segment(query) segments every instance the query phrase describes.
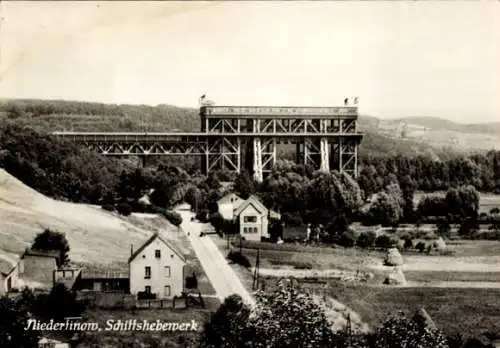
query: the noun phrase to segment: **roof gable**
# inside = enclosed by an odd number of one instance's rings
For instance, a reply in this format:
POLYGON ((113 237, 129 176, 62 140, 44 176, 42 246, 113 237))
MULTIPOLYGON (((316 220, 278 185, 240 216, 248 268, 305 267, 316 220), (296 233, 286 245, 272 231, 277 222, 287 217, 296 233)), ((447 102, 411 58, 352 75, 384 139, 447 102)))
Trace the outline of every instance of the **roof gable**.
POLYGON ((268 210, 267 209, 260 201, 256 196, 252 195, 235 209, 234 215, 239 215, 247 206, 252 205, 260 214, 267 215, 268 210))
POLYGON ((243 199, 234 193, 230 193, 220 198, 217 202, 217 204, 221 204, 236 203, 230 200, 232 199, 235 201, 244 201, 243 199))
POLYGON ((9 261, 2 258, 0 258, 0 273, 5 276, 7 276, 16 268, 16 264, 14 264, 9 261))
POLYGON ((150 238, 129 257, 128 262, 129 263, 135 259, 143 250, 155 240, 158 238, 162 243, 163 243, 171 250, 186 264, 186 260, 183 254, 171 243, 165 239, 160 236, 159 233, 154 233, 150 238))

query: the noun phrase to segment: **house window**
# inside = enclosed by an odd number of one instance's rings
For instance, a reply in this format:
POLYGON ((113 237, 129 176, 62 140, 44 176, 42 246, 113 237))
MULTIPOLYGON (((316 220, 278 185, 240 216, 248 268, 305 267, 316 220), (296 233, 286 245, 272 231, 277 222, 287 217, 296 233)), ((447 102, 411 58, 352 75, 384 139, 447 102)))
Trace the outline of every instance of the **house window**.
POLYGON ((257 216, 244 216, 244 222, 247 223, 253 223, 257 222, 257 216))
POLYGON ((151 267, 147 266, 145 268, 145 279, 147 279, 151 278, 151 267))
POLYGON ((167 278, 171 276, 171 271, 170 266, 165 266, 164 269, 165 277, 167 277, 167 278))
POLYGON ((171 293, 170 286, 166 285, 168 286, 164 286, 164 295, 165 297, 169 297, 171 293))
POLYGON ((150 294, 151 292, 151 286, 145 286, 145 293, 150 294))
POLYGON ((250 230, 246 227, 244 227, 243 230, 244 233, 248 233, 248 230, 250 230))
POLYGON ((50 342, 46 343, 39 343, 39 348, 54 348, 56 347, 56 343, 50 342))
POLYGON ((155 250, 155 258, 160 258, 161 256, 161 251, 159 250, 155 250))

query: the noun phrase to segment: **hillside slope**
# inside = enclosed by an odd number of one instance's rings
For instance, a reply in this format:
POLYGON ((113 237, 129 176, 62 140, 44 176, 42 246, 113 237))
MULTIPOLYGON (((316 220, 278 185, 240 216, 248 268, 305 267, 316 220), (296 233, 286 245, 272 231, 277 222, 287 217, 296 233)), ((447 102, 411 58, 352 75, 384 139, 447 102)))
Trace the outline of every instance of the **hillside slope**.
MULTIPOLYGON (((70 245, 70 258, 73 262, 104 265, 108 264, 116 266, 126 264, 132 243, 136 248, 150 236, 153 230, 161 230, 174 240, 178 230, 161 217, 152 217, 146 220, 134 216, 124 217, 105 211, 98 207, 94 206, 57 201, 38 193, 4 171, 0 168, 0 254, 5 258, 16 259, 23 250, 32 243, 35 236, 46 228, 65 233, 70 245)), ((179 246, 186 253, 190 253, 179 246)))
POLYGON ((384 136, 402 141, 416 142, 437 148, 450 148, 462 152, 467 152, 477 150, 485 150, 500 149, 500 123, 472 124, 462 124, 435 117, 414 117, 384 120, 371 117, 360 117, 360 128, 384 136))

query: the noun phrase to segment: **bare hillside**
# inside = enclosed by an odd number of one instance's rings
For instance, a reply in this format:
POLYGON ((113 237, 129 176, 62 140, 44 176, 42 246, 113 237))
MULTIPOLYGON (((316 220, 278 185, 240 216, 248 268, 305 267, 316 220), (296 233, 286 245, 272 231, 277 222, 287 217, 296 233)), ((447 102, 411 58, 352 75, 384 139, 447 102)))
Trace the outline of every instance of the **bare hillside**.
POLYGON ((402 119, 382 119, 372 118, 364 116, 360 120, 360 127, 372 132, 402 141, 411 141, 423 144, 437 148, 451 148, 461 152, 466 152, 472 150, 491 150, 500 148, 500 129, 498 123, 480 124, 462 124, 435 117, 413 117, 402 119))
POLYGON ((125 217, 102 210, 100 207, 56 201, 43 195, 28 187, 0 168, 0 258, 16 259, 23 250, 32 243, 35 236, 46 228, 65 233, 70 244, 70 259, 76 262, 105 265, 106 264, 125 264, 130 253, 130 243, 136 248, 150 236, 153 230, 161 230, 170 237, 175 239, 178 230, 162 218, 153 216, 149 218, 135 216, 125 217))

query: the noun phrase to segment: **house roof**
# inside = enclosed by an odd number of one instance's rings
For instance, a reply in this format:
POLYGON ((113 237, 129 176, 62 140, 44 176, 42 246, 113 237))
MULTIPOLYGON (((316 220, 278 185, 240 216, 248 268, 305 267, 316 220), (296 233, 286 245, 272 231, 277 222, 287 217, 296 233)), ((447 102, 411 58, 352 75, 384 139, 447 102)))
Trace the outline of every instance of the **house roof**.
POLYGON ((150 238, 129 257, 128 261, 129 263, 134 259, 150 244, 157 238, 161 241, 178 256, 183 262, 187 262, 183 254, 171 243, 165 239, 160 236, 159 233, 154 233, 150 238))
POLYGON ((83 269, 81 273, 81 278, 84 279, 129 279, 129 274, 128 270, 122 269, 107 269, 103 270, 99 269, 83 269))
POLYGON ((251 196, 237 207, 234 212, 235 215, 239 215, 248 205, 253 205, 261 214, 265 214, 267 215, 268 210, 260 201, 255 195, 251 195, 251 196))
POLYGON ((59 251, 51 251, 39 250, 27 249, 23 255, 23 258, 27 256, 47 257, 54 258, 59 258, 61 255, 59 251))
POLYGON ((280 213, 273 210, 269 210, 269 217, 273 219, 279 219, 277 220, 281 219, 281 215, 280 213))
POLYGON ((218 204, 230 203, 234 203, 229 200, 232 198, 236 198, 240 200, 240 201, 244 201, 243 199, 234 193, 229 193, 224 196, 217 201, 218 204))
POLYGON ((0 273, 6 276, 8 275, 15 269, 16 265, 9 261, 2 258, 0 258, 0 273))

